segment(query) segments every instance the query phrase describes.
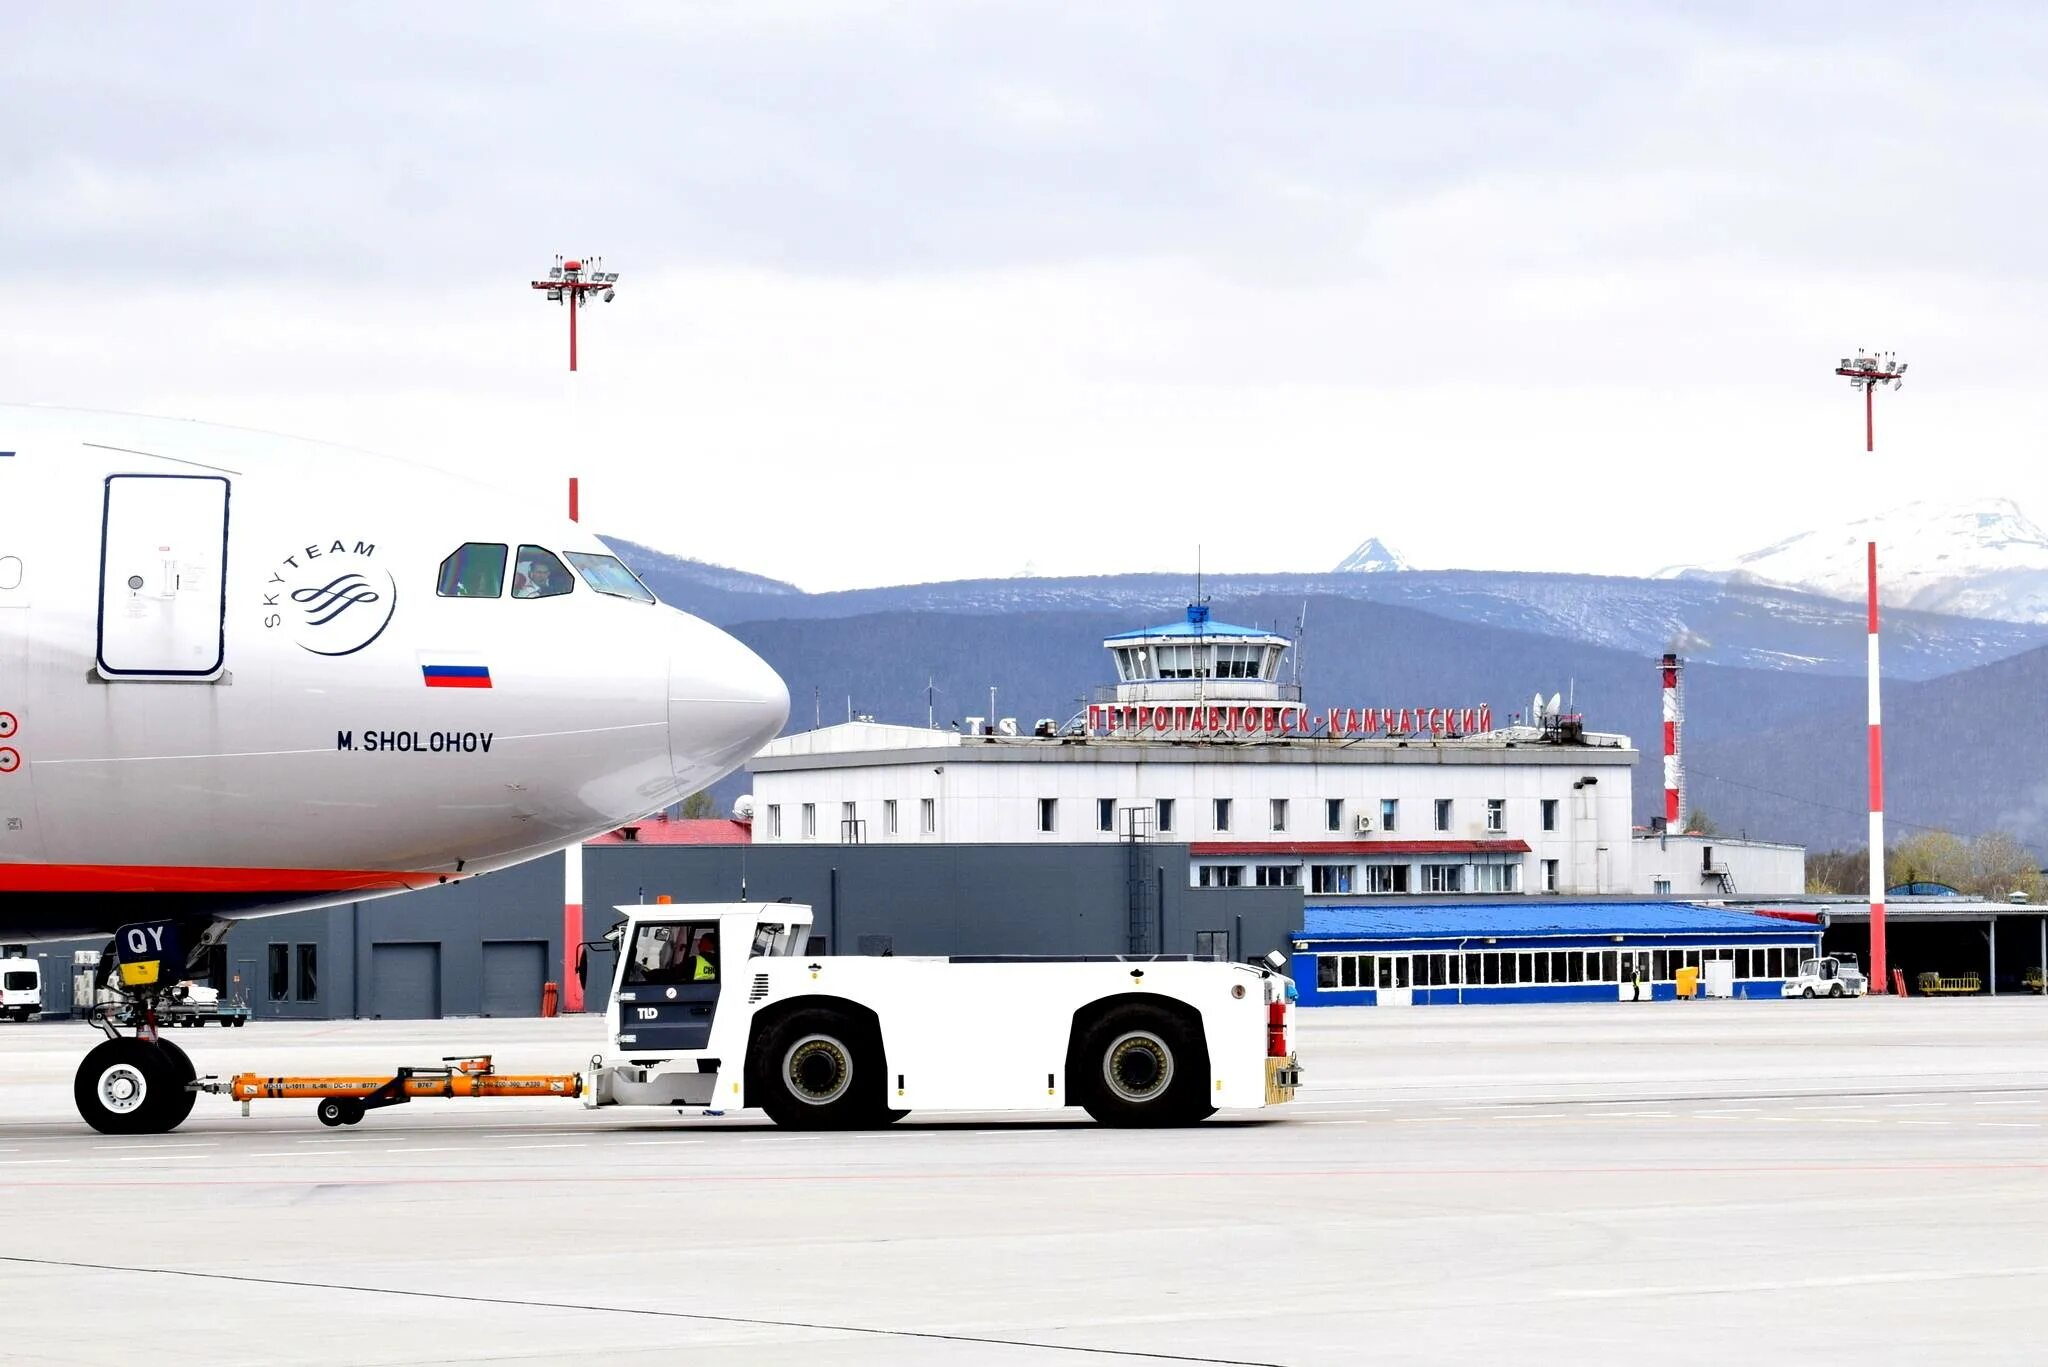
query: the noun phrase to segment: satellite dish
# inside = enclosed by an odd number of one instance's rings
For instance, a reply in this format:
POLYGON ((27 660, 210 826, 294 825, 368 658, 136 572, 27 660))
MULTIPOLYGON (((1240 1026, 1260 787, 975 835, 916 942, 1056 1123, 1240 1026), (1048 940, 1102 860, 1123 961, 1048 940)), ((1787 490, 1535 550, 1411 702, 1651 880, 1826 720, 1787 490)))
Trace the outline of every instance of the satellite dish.
POLYGON ((1540 722, 1543 715, 1543 701, 1542 696, 1539 692, 1533 696, 1529 716, 1532 724, 1540 722))
POLYGON ((1560 714, 1561 694, 1554 692, 1549 701, 1547 711, 1549 715, 1555 716, 1560 714))
POLYGON ((745 822, 753 819, 755 808, 755 801, 752 794, 742 794, 735 801, 732 807, 732 815, 734 820, 745 822))

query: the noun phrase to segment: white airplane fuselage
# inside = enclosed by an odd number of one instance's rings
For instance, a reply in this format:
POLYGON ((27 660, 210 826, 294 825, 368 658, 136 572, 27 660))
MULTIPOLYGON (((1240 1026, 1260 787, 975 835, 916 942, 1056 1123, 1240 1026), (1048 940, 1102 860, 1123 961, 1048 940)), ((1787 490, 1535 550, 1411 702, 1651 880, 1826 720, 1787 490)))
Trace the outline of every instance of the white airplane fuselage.
POLYGON ((577 525, 435 470, 307 441, 175 421, 0 406, 0 939, 100 933, 147 917, 230 918, 316 906, 453 881, 549 853, 668 805, 731 772, 783 726, 789 702, 782 680, 746 646, 701 620, 633 594, 638 582, 610 569, 609 549, 577 525))

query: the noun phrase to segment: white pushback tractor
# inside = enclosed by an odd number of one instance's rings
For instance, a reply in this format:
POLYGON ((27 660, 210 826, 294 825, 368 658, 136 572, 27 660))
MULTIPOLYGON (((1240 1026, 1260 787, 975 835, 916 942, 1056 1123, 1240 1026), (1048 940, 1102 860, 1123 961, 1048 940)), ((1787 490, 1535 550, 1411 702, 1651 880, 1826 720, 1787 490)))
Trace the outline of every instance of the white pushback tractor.
POLYGON ((1077 1105, 1103 1123, 1130 1126, 1189 1125, 1221 1108, 1250 1109, 1291 1101, 1301 1077, 1291 1040, 1295 996, 1280 957, 1264 966, 1182 956, 1087 956, 1059 958, 813 956, 804 952, 813 920, 810 907, 788 903, 673 904, 618 907, 625 919, 602 941, 578 947, 577 972, 587 977, 590 949, 617 950, 604 1051, 580 1074, 501 1075, 488 1057, 458 1058, 361 1077, 253 1075, 200 1078, 173 1095, 130 1060, 112 1060, 101 1088, 79 1087, 79 1107, 96 1129, 120 1133, 164 1132, 182 1121, 197 1091, 242 1101, 314 1099, 322 1123, 351 1126, 373 1110, 422 1098, 580 1097, 586 1106, 657 1106, 712 1113, 757 1106, 779 1125, 809 1130, 883 1126, 915 1111, 1051 1111, 1077 1105))
POLYGON ((1112 956, 1060 958, 809 956, 810 907, 787 903, 657 904, 619 908, 627 918, 608 938, 619 951, 606 1023, 611 1053, 593 1058, 582 1096, 586 1106, 649 1105, 712 1109, 760 1106, 779 1126, 851 1129, 888 1123, 911 1111, 1034 1111, 1079 1106, 1100 1122, 1125 1125, 1190 1125, 1220 1108, 1252 1108, 1289 1101, 1300 1078, 1292 1050, 1290 984, 1275 968, 1174 956, 1112 956))

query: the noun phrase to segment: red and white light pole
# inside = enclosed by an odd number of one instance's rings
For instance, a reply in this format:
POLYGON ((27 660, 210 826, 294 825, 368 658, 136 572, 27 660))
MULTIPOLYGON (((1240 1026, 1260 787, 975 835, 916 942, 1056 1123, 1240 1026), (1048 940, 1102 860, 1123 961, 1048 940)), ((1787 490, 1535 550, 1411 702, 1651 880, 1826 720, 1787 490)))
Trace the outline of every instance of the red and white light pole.
MULTIPOLYGON (((563 953, 563 1011, 571 1013, 585 1010, 585 988, 575 971, 576 958, 583 940, 583 887, 582 846, 580 842, 563 850, 565 879, 564 890, 563 953)), ((568 480, 568 511, 571 522, 579 520, 579 480, 573 476, 568 480)))
MULTIPOLYGON (((1877 545, 1874 540, 1866 543, 1867 575, 1867 666, 1869 898, 1871 968, 1869 978, 1871 991, 1881 993, 1889 989, 1885 917, 1885 849, 1882 770, 1880 636, 1877 545)), ((1874 392, 1881 384, 1899 388, 1907 366, 1889 352, 1879 356, 1866 354, 1843 359, 1835 374, 1851 379, 1852 387, 1864 392, 1866 399, 1866 451, 1874 451, 1874 392)))
POLYGON ((618 274, 601 269, 601 258, 565 258, 558 254, 546 280, 531 281, 531 289, 545 291, 549 301, 568 305, 569 337, 569 371, 578 370, 577 333, 577 315, 594 293, 605 302, 613 300, 618 274))
POLYGON ((1894 353, 1886 352, 1882 356, 1862 355, 1855 358, 1843 358, 1835 373, 1851 379, 1853 389, 1862 390, 1866 399, 1866 450, 1874 453, 1874 391, 1881 385, 1888 385, 1895 389, 1902 385, 1902 378, 1907 369, 1906 364, 1897 362, 1894 353))

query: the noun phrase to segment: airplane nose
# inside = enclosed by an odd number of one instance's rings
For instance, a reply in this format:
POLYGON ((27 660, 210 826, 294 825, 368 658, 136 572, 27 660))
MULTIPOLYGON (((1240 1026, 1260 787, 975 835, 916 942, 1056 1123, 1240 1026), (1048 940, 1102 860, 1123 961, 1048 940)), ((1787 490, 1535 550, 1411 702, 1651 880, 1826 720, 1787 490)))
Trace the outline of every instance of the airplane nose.
POLYGON ((781 730, 789 714, 790 698, 784 681, 760 656, 730 634, 686 614, 678 614, 672 629, 669 656, 668 728, 672 767, 680 786, 687 791, 702 789, 741 765, 781 730))

